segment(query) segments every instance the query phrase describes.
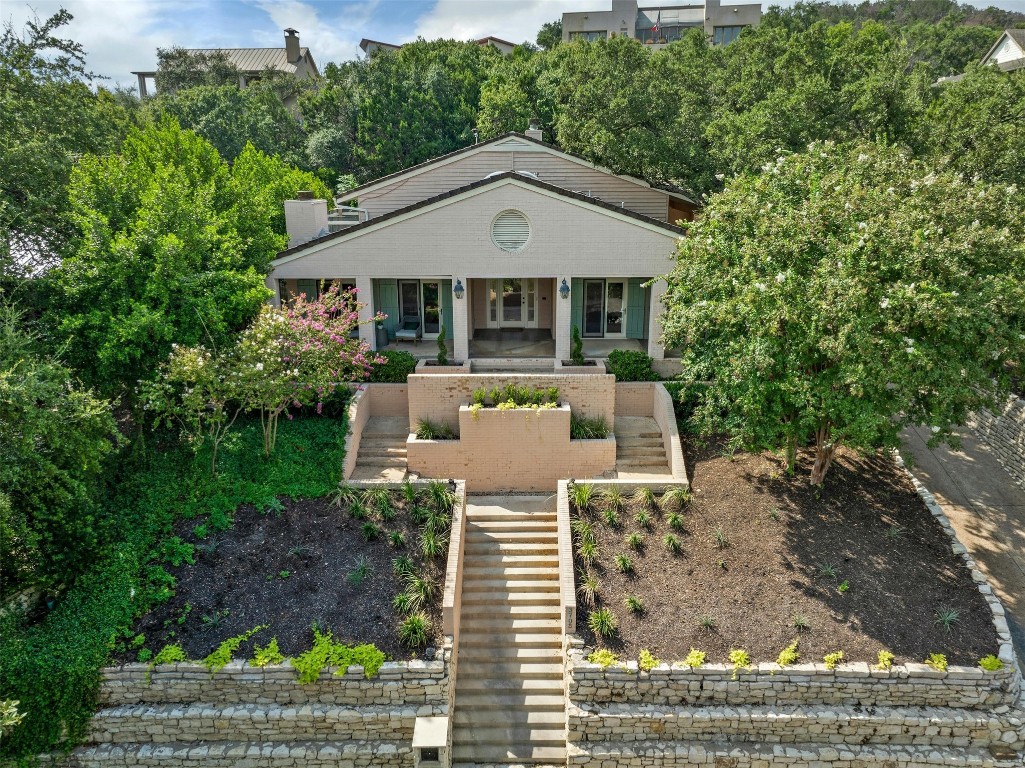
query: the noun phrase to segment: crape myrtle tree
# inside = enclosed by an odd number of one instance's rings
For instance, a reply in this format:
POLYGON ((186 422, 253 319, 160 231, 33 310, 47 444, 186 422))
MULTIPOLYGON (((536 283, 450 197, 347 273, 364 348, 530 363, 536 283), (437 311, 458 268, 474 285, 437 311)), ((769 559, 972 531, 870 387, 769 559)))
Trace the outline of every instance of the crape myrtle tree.
POLYGON ((695 414, 703 429, 725 431, 736 445, 754 449, 785 449, 788 470, 793 470, 798 448, 813 442, 815 451, 810 483, 822 484, 839 445, 865 450, 896 446, 905 425, 929 425, 935 442, 957 442, 951 430, 979 407, 992 407, 1009 388, 1007 362, 1020 361, 1025 345, 1025 247, 1022 240, 1023 196, 1015 185, 976 182, 952 171, 937 173, 900 150, 876 144, 842 146, 814 142, 804 153, 780 156, 755 174, 738 177, 710 199, 704 215, 681 241, 665 299, 664 342, 684 349, 688 374, 711 380, 706 399, 695 414))

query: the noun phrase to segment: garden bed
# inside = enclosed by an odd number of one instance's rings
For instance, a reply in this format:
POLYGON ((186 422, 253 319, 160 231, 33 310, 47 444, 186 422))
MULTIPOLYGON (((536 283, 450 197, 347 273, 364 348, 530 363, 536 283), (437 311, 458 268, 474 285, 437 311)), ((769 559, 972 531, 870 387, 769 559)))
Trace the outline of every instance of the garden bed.
MULTIPOLYGON (((116 655, 123 662, 149 659, 143 648, 154 654, 168 644, 179 645, 189 659, 203 659, 227 638, 235 637, 257 626, 268 625, 234 655, 238 658, 250 658, 253 645, 265 645, 274 636, 283 656, 297 656, 313 645, 313 625, 332 632, 335 641, 350 644, 372 643, 393 659, 420 657, 427 646, 440 649, 442 630, 440 605, 451 509, 442 515, 444 522, 436 525, 442 549, 433 557, 426 557, 420 548, 428 522, 415 523, 402 491, 374 491, 387 496, 392 513, 381 514, 380 497, 348 488, 350 494, 337 506, 331 497, 275 502, 260 510, 250 505, 239 508, 229 529, 212 532, 202 520, 181 521, 175 531, 183 543, 175 549, 192 555, 194 562, 166 568, 176 578, 175 595, 141 618, 116 655), (399 624, 412 610, 398 611, 392 601, 407 589, 407 577, 396 572, 395 558, 409 557, 413 573, 429 580, 436 589, 422 609, 430 623, 425 644, 412 645, 400 643, 399 624), (391 537, 402 536, 402 545, 391 537)), ((436 508, 428 490, 419 489, 418 509, 436 508)))
POLYGON ((726 662, 731 649, 745 649, 753 661, 775 661, 780 651, 797 639, 802 662, 822 662, 825 654, 843 650, 845 661, 876 662, 879 650, 890 650, 898 663, 921 662, 932 653, 943 653, 951 664, 976 665, 981 657, 998 652, 992 613, 943 529, 930 514, 906 476, 888 456, 864 457, 841 449, 821 490, 807 484, 811 456, 803 456, 795 477, 786 477, 774 456, 744 454, 728 457, 715 442, 688 455, 693 493, 680 510, 680 529, 672 529, 668 514, 653 507, 648 528, 633 519, 643 504, 629 501, 619 514, 620 524, 612 528, 604 521, 601 497, 582 515, 574 509, 574 517, 588 520, 599 554, 590 567, 581 559, 579 525, 574 534, 577 588, 592 574, 599 581, 597 608, 607 608, 618 618, 618 630, 612 638, 600 638, 587 626, 594 609, 581 592, 578 630, 589 647, 607 647, 622 658, 636 658, 643 648, 666 660, 684 659, 692 647, 706 652, 708 662, 726 662), (634 572, 626 575, 617 568, 616 555, 629 556, 634 572), (663 542, 668 533, 678 538, 680 551, 673 555, 663 542), (624 604, 630 595, 639 598, 644 610, 636 614, 624 604), (630 548, 625 538, 635 532, 643 538, 641 549, 630 548))

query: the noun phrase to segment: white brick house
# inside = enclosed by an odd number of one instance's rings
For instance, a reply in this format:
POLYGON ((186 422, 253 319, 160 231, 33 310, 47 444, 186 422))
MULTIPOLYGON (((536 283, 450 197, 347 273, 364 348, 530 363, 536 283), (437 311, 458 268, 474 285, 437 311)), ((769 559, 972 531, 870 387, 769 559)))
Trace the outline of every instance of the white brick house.
MULTIPOLYGON (((529 355, 564 359, 569 357, 572 326, 576 325, 597 354, 615 347, 645 349, 654 358, 664 358, 658 319, 664 285, 646 283, 668 272, 681 228, 672 222, 692 218, 697 205, 679 190, 613 173, 541 142, 535 135, 508 134, 366 184, 339 198, 340 208, 329 217, 324 200, 285 201, 291 246, 274 259, 268 281, 276 303, 298 292, 315 293, 326 279, 357 287, 368 318, 379 311, 389 316, 384 325, 391 346, 400 328, 418 325, 424 339, 435 338, 443 325, 457 361, 491 355, 516 355, 502 340, 529 341, 529 355)), ((378 335, 369 323, 360 332, 376 348, 378 335)), ((411 347, 430 355, 434 344, 411 347)))

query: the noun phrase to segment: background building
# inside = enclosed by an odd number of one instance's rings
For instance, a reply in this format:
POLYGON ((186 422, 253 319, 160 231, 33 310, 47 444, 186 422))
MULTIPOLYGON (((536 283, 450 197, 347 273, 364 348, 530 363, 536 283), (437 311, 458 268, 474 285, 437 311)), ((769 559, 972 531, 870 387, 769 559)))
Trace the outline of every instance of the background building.
POLYGON ((718 0, 708 0, 701 4, 642 7, 634 0, 612 0, 612 10, 564 13, 562 17, 563 42, 581 40, 589 41, 627 35, 651 46, 661 46, 679 39, 695 27, 703 28, 706 38, 714 44, 725 44, 733 41, 744 27, 758 25, 762 13, 760 4, 724 5, 718 0))

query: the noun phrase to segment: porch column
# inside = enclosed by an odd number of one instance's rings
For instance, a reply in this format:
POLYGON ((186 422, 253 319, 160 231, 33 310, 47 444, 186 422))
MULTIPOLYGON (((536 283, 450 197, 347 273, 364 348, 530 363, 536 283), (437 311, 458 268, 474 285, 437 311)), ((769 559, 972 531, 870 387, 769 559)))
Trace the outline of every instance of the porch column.
POLYGON ((271 292, 269 300, 272 306, 279 308, 281 307, 281 297, 279 287, 279 280, 271 275, 265 279, 265 284, 271 292))
POLYGON ((453 314, 453 327, 450 332, 454 347, 454 361, 463 362, 469 359, 469 317, 471 298, 469 288, 469 279, 464 276, 452 275, 452 287, 462 286, 462 297, 457 297, 454 292, 448 299, 452 302, 453 314))
POLYGON ((357 300, 363 305, 359 311, 360 326, 359 331, 360 340, 368 343, 371 350, 376 350, 376 339, 375 326, 372 320, 376 312, 373 303, 373 286, 371 277, 356 277, 357 300))
POLYGON ((553 298, 555 304, 554 317, 555 355, 556 359, 563 360, 569 359, 571 348, 573 296, 563 298, 559 290, 564 280, 569 287, 574 282, 570 275, 556 277, 553 298))
POLYGON ((662 327, 660 316, 664 308, 662 299, 667 289, 667 283, 661 278, 651 285, 650 292, 648 332, 648 355, 654 359, 665 359, 665 348, 661 343, 662 327))

